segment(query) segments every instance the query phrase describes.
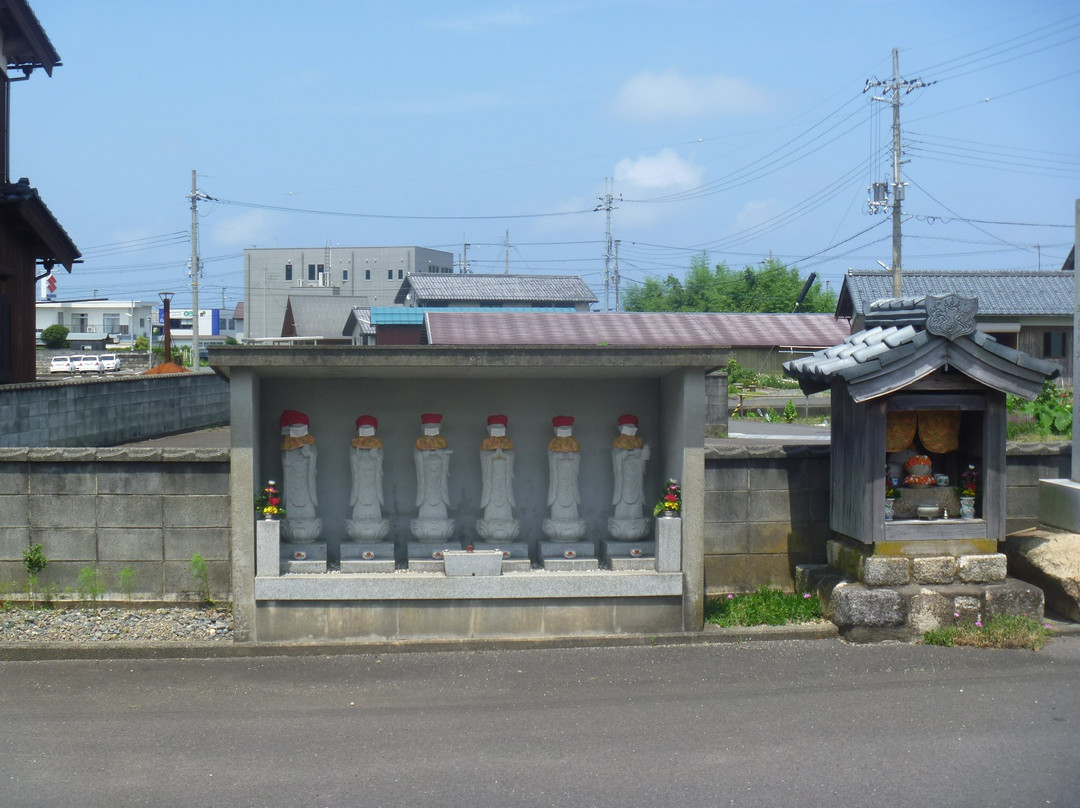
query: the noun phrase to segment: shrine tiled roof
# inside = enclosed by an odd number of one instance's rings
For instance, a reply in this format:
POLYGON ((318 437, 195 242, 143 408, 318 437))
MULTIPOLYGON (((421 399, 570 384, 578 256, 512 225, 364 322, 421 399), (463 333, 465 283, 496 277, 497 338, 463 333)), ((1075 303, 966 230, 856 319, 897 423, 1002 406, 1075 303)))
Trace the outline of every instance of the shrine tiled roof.
POLYGON ((846 383, 853 399, 862 401, 891 393, 941 368, 951 367, 993 388, 1030 398, 1037 394, 1044 379, 1059 375, 1059 366, 998 343, 993 337, 974 328, 975 304, 969 308, 970 324, 949 334, 955 323, 935 326, 926 306, 937 298, 931 297, 888 299, 875 302, 867 316, 868 328, 852 334, 836 345, 805 357, 784 363, 784 373, 798 381, 805 394, 821 392, 839 381, 846 383))

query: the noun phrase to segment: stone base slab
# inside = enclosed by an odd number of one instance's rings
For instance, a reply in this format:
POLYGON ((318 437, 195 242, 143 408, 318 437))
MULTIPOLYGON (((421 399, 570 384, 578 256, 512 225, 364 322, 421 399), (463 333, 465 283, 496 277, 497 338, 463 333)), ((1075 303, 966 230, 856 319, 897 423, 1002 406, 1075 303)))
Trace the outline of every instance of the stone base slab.
POLYGON ((1037 504, 1039 523, 1045 525, 1074 533, 1080 533, 1080 482, 1067 479, 1044 479, 1039 481, 1037 492, 1037 504))
POLYGON ((311 543, 297 543, 281 542, 280 547, 280 559, 281 573, 300 574, 327 573, 327 545, 321 542, 311 543), (297 553, 303 553, 305 558, 299 559, 295 557, 297 553))
POLYGON ((532 561, 527 557, 525 558, 504 558, 502 564, 502 570, 503 574, 514 572, 530 572, 533 568, 532 561))
POLYGON ((596 558, 596 547, 595 542, 580 541, 576 542, 563 542, 541 541, 538 546, 538 555, 542 560, 555 559, 563 559, 568 560, 596 558), (566 557, 568 552, 572 554, 569 559, 566 557))
POLYGON ((342 562, 355 560, 359 561, 382 560, 388 559, 393 561, 395 556, 395 547, 393 542, 347 542, 343 541, 340 545, 340 558, 342 562), (364 558, 365 553, 371 553, 370 558, 364 558))
POLYGON ((611 570, 617 571, 654 570, 656 565, 656 561, 655 557, 647 557, 643 556, 638 558, 618 557, 608 559, 606 563, 611 570))
POLYGON ((340 572, 345 573, 390 573, 394 572, 396 568, 396 564, 393 558, 388 559, 359 560, 358 559, 350 560, 343 559, 340 563, 340 572))
POLYGON ((541 564, 545 570, 562 571, 586 571, 599 569, 599 562, 595 557, 591 558, 581 558, 567 559, 559 557, 553 558, 546 557, 541 559, 541 564))
POLYGON ((410 558, 408 558, 407 567, 410 572, 425 573, 445 573, 444 563, 442 559, 420 558, 410 558))
POLYGON ((458 550, 462 549, 461 542, 427 542, 409 541, 406 548, 407 556, 410 562, 410 567, 413 559, 437 560, 441 565, 442 561, 441 553, 444 549, 458 550), (433 556, 434 552, 439 554, 437 558, 433 556))
POLYGON ((600 545, 600 559, 606 563, 616 559, 625 560, 639 560, 647 557, 654 563, 656 552, 656 541, 629 541, 601 540, 600 545))
POLYGON ((1039 588, 1013 578, 987 583, 953 583, 941 585, 906 584, 897 586, 870 586, 849 579, 827 565, 799 565, 796 569, 796 590, 816 593, 821 600, 823 616, 835 624, 847 639, 858 642, 891 639, 915 640, 927 631, 962 621, 973 622, 1003 615, 1023 616, 1042 621, 1044 611, 1044 595, 1039 588))
POLYGON ((529 548, 526 542, 478 542, 473 545, 475 551, 501 550, 503 553, 504 560, 508 558, 521 559, 529 559, 529 548))

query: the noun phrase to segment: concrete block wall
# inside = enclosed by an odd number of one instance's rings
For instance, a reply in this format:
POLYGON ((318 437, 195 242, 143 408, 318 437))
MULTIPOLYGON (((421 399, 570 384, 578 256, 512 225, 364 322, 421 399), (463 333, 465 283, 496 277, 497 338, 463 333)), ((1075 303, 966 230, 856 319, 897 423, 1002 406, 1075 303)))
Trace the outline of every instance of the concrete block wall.
POLYGON ((188 373, 162 376, 93 377, 33 384, 0 386, 0 447, 67 447, 108 446, 174 433, 227 424, 229 417, 229 387, 223 379, 211 373, 188 373))
POLYGON ((733 443, 707 446, 705 466, 705 588, 708 596, 731 592, 750 591, 763 584, 792 589, 796 564, 825 562, 825 543, 830 536, 828 528, 829 446, 752 446, 733 443))
POLYGON ((133 590, 139 597, 157 599, 191 598, 198 588, 190 570, 190 560, 196 552, 206 560, 212 595, 223 599, 229 596, 231 573, 229 546, 229 452, 217 449, 0 449, 0 587, 22 592, 27 578, 22 555, 31 544, 40 543, 49 562, 39 577, 42 587, 55 586, 56 592, 75 591, 78 571, 91 565, 103 572, 108 592, 120 594, 120 571, 128 567, 134 571, 133 590))
POLYGON ((1071 473, 1072 443, 1009 443, 1007 449, 1006 527, 1009 534, 1037 526, 1038 522, 1038 479, 1068 479, 1071 473))

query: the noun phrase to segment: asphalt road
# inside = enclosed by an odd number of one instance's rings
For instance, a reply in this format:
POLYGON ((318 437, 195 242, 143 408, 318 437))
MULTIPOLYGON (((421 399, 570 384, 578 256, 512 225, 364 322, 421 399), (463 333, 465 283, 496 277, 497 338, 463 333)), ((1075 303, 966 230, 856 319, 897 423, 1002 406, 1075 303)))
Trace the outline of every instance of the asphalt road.
POLYGON ((854 646, 831 640, 685 646, 168 661, 0 663, 0 805, 17 806, 320 806, 710 806, 1077 806, 1080 794, 1080 638, 1062 638, 1038 653, 892 645, 854 646))

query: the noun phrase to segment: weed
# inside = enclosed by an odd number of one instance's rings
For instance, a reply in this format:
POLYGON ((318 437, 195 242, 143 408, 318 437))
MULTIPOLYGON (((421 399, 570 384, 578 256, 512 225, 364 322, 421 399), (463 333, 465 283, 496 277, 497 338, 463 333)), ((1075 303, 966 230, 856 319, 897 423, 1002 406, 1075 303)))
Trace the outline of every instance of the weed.
POLYGON ((710 598, 706 604, 705 615, 706 622, 725 627, 764 625, 782 625, 817 621, 821 618, 820 602, 817 596, 806 593, 785 593, 779 589, 763 585, 753 593, 741 594, 728 594, 725 598, 710 598))
POLYGON ((215 605, 210 592, 208 569, 205 561, 201 555, 197 553, 192 556, 190 563, 190 568, 191 574, 202 593, 206 602, 212 605, 215 605))
POLYGON ((105 593, 104 577, 100 570, 90 565, 79 570, 76 582, 76 589, 81 599, 96 601, 105 593))
POLYGON ((922 639, 925 644, 950 647, 955 646, 963 646, 983 648, 1016 648, 1032 650, 1039 650, 1044 646, 1051 634, 1049 629, 1031 618, 1020 616, 999 616, 988 620, 984 623, 980 621, 960 623, 925 632, 922 639))
POLYGON ((793 423, 798 417, 798 413, 793 401, 789 399, 786 403, 783 412, 783 418, 786 423, 793 423))
POLYGON ((23 562, 28 574, 35 576, 43 570, 48 562, 40 543, 35 543, 26 549, 23 554, 23 562))
POLYGON ((133 597, 134 588, 137 575, 136 570, 129 566, 122 568, 119 574, 119 582, 120 588, 126 600, 131 601, 133 597))

